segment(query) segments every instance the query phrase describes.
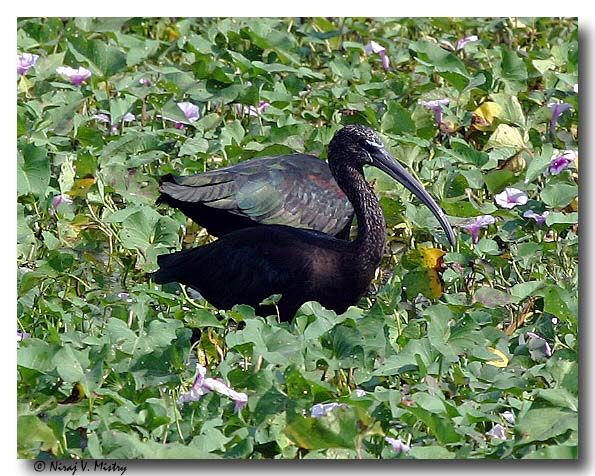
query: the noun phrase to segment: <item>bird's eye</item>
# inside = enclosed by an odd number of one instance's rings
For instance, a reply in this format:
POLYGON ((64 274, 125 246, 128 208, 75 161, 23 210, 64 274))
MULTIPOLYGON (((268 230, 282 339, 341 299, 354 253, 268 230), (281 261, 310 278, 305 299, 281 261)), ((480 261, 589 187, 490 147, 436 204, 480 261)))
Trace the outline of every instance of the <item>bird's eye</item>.
POLYGON ((368 145, 375 148, 382 148, 384 147, 382 143, 377 142, 373 140, 366 139, 365 141, 367 145, 368 145))

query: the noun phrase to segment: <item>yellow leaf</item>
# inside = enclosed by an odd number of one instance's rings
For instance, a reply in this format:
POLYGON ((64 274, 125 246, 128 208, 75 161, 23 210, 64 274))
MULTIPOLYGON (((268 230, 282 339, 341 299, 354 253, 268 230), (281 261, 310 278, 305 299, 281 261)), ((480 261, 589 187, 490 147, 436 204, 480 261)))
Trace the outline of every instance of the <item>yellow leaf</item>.
POLYGON ((69 196, 74 197, 85 197, 90 187, 96 183, 96 179, 93 177, 87 178, 76 179, 73 184, 68 194, 69 196))
POLYGON ((420 247, 419 250, 422 256, 423 261, 422 264, 425 268, 432 269, 438 271, 442 269, 443 261, 443 257, 446 253, 442 250, 437 248, 426 248, 420 247))
POLYGON ((442 280, 441 280, 440 276, 436 270, 430 269, 428 272, 429 284, 429 288, 431 295, 427 296, 433 299, 437 299, 441 297, 444 291, 443 286, 442 280))
POLYGON ((488 101, 479 106, 473 113, 473 127, 479 130, 488 130, 493 123, 495 119, 502 113, 502 109, 500 105, 494 102, 488 101))
POLYGON ((504 368, 508 366, 509 360, 506 355, 499 350, 488 346, 488 350, 493 354, 500 358, 499 359, 486 362, 489 365, 496 366, 494 367, 504 368))

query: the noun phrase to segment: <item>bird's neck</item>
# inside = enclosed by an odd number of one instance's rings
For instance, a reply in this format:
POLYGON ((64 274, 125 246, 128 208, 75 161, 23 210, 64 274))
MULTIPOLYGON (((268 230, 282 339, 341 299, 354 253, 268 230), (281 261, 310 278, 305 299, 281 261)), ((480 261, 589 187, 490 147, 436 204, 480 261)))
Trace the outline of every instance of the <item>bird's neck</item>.
POLYGON ((358 257, 361 265, 374 271, 378 266, 383 255, 386 241, 385 221, 377 197, 365 178, 362 170, 347 164, 338 170, 336 180, 352 204, 357 218, 358 228, 357 239, 351 243, 358 257))

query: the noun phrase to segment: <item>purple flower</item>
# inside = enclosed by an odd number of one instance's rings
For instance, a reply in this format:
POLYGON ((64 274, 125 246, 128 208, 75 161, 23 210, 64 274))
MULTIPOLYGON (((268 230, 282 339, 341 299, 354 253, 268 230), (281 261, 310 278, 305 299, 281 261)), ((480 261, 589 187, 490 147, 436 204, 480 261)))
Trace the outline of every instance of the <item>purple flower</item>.
POLYGON ((73 202, 71 198, 64 194, 63 194, 55 196, 52 200, 52 206, 55 210, 56 209, 60 206, 66 204, 72 204, 73 202))
POLYGON ((210 392, 213 391, 229 397, 235 402, 235 411, 241 411, 246 405, 248 401, 248 397, 245 393, 237 392, 220 380, 211 378, 205 378, 206 372, 207 369, 198 363, 196 364, 197 372, 192 388, 187 392, 180 396, 178 400, 178 404, 182 404, 188 402, 198 401, 201 397, 210 392))
POLYGON ((235 104, 236 111, 238 114, 242 114, 254 117, 256 117, 263 113, 271 104, 265 101, 260 101, 258 106, 254 106, 252 105, 248 106, 240 104, 235 104))
POLYGON ((395 439, 390 437, 385 437, 385 441, 391 445, 394 451, 398 454, 402 453, 406 453, 410 451, 410 447, 404 443, 399 439, 395 439))
MULTIPOLYGON (((187 120, 191 123, 197 121, 201 116, 198 106, 194 105, 193 103, 187 102, 181 102, 177 104, 184 114, 187 120)), ((184 124, 174 119, 169 118, 165 116, 158 116, 166 120, 174 122, 174 127, 177 129, 184 129, 184 124)))
POLYGON ((551 103, 547 105, 552 110, 552 117, 550 123, 550 133, 554 133, 557 123, 561 114, 568 110, 572 108, 572 105, 565 103, 551 103))
POLYGON ((539 214, 532 210, 528 210, 523 213, 523 217, 531 219, 533 219, 536 221, 537 225, 541 226, 545 223, 546 219, 549 214, 549 211, 545 211, 541 214, 539 214))
POLYGON ((506 411, 500 414, 500 415, 509 423, 513 425, 515 424, 515 416, 513 412, 511 411, 506 411))
POLYGON ((520 190, 515 188, 509 187, 499 194, 495 195, 495 203, 504 208, 511 209, 519 205, 523 205, 527 203, 528 197, 526 193, 520 190))
POLYGON ((568 167, 571 163, 577 159, 577 155, 576 151, 571 150, 567 150, 560 154, 553 154, 548 170, 551 175, 556 175, 568 167))
POLYGON ((333 402, 334 403, 320 404, 316 404, 311 407, 311 417, 315 418, 319 418, 325 416, 330 412, 336 408, 345 406, 345 404, 341 404, 333 402))
POLYGON ((28 70, 34 66, 39 56, 34 54, 26 53, 21 54, 23 55, 17 55, 17 71, 18 75, 25 75, 28 71, 28 70))
POLYGON ((129 112, 125 114, 122 119, 125 122, 131 122, 135 120, 136 119, 135 115, 129 112))
POLYGON ((92 115, 92 119, 94 119, 99 122, 104 122, 102 123, 110 124, 111 122, 110 118, 107 114, 101 113, 96 114, 92 115))
POLYGON ((362 389, 356 388, 354 391, 355 396, 360 397, 362 397, 366 395, 366 392, 362 389))
POLYGON ((67 77, 73 85, 78 86, 91 77, 92 73, 84 67, 80 67, 77 69, 61 66, 56 69, 56 73, 63 76, 67 77))
POLYGON ((457 51, 462 49, 468 44, 473 42, 477 42, 479 39, 477 35, 470 35, 472 36, 467 36, 457 41, 456 48, 457 51))
POLYGON ((151 83, 150 79, 146 78, 141 78, 138 83, 144 86, 150 86, 151 84, 151 83))
POLYGON ((390 59, 386 53, 386 48, 374 41, 372 41, 366 45, 365 44, 364 50, 366 54, 379 54, 381 58, 382 65, 385 70, 388 70, 390 66, 390 59))
POLYGON ((506 431, 504 427, 503 426, 499 424, 495 424, 490 431, 486 432, 486 435, 491 437, 500 439, 505 440, 507 439, 506 435, 506 431))
POLYGON ((439 99, 430 101, 421 101, 423 100, 418 101, 420 105, 432 111, 434 114, 436 125, 440 126, 442 123, 442 107, 448 105, 450 101, 447 97, 443 99, 439 99))
POLYGON ((118 298, 124 300, 129 300, 129 293, 125 292, 121 292, 117 294, 117 296, 118 298))
POLYGON ((190 123, 197 121, 201 117, 200 112, 198 107, 192 103, 188 102, 181 102, 176 105, 181 109, 190 123))
POLYGON ((17 330, 17 342, 19 342, 26 339, 30 337, 30 334, 23 331, 17 330))
MULTIPOLYGON (((532 356, 535 356, 534 352, 537 351, 542 354, 546 357, 551 357, 552 353, 551 347, 545 339, 537 334, 532 332, 527 332, 527 345, 532 356)), ((522 337, 520 336, 521 343, 524 343, 522 337)))
POLYGON ((464 229, 471 235, 473 244, 479 242, 479 232, 481 228, 486 228, 491 224, 495 223, 495 218, 490 215, 483 215, 474 218, 459 226, 464 229))

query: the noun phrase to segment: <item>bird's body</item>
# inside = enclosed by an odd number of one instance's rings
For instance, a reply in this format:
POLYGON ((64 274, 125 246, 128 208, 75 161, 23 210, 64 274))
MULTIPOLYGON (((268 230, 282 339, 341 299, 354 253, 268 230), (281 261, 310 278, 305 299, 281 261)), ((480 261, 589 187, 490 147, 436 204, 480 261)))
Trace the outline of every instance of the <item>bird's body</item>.
POLYGON ((298 228, 311 229, 347 239, 354 214, 351 204, 332 176, 327 163, 314 156, 305 154, 287 155, 254 159, 231 166, 193 175, 183 176, 167 175, 161 178, 159 203, 162 202, 179 209, 191 219, 208 230, 211 235, 222 236, 240 229, 261 225, 282 224, 298 228))
POLYGON ((300 306, 306 301, 315 300, 327 308, 343 312, 365 292, 375 270, 367 270, 363 273, 354 272, 355 253, 350 249, 349 242, 314 231, 296 229, 282 225, 270 225, 250 228, 230 233, 207 245, 159 257, 160 270, 156 276, 158 282, 178 281, 200 292, 203 297, 217 308, 228 309, 239 303, 251 305, 261 312, 270 312, 270 308, 259 306, 262 301, 274 294, 283 294, 278 306, 282 320, 290 320, 300 306))
POLYGON ((341 312, 357 302, 367 289, 381 260, 385 245, 385 224, 378 200, 363 174, 363 165, 375 165, 405 185, 433 211, 444 228, 450 240, 454 243, 454 234, 443 213, 427 193, 384 149, 374 132, 362 126, 346 126, 335 135, 329 146, 329 167, 339 187, 345 192, 357 216, 358 228, 357 238, 353 241, 342 240, 314 230, 304 230, 282 225, 265 225, 237 230, 208 245, 158 257, 159 269, 155 275, 155 281, 159 283, 178 281, 200 292, 203 297, 217 307, 227 310, 236 304, 248 304, 258 308, 261 301, 274 294, 283 295, 278 304, 281 320, 290 320, 301 305, 310 300, 317 301, 327 308, 341 312))

